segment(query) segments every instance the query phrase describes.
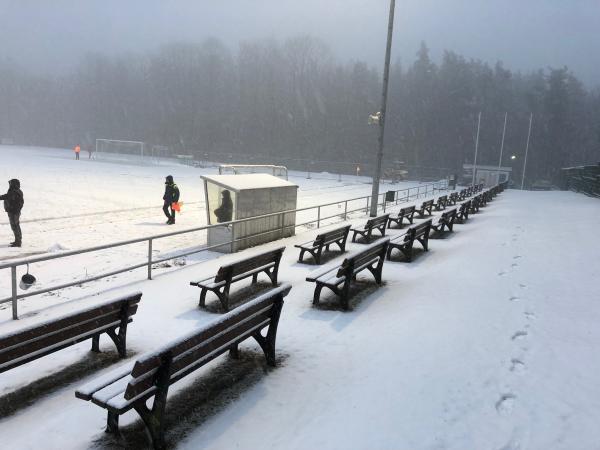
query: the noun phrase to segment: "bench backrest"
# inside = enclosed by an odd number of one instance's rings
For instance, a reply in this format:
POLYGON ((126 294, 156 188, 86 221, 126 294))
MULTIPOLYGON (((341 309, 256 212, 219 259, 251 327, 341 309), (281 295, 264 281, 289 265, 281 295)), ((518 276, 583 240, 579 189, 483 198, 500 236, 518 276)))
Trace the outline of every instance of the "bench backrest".
POLYGON ((380 226, 386 226, 388 221, 389 215, 390 214, 386 214, 373 218, 369 219, 365 225, 364 229, 366 230, 376 228, 380 226))
POLYGON ((459 197, 459 193, 455 192, 453 192, 452 194, 451 192, 449 199, 450 197, 450 200, 454 201, 458 199, 459 197))
POLYGON ((453 220, 456 215, 458 209, 454 208, 453 209, 443 212, 440 218, 440 221, 444 221, 449 222, 453 220))
POLYGON ((267 326, 273 321, 277 321, 283 304, 283 299, 289 292, 292 287, 288 284, 284 284, 233 310, 216 320, 150 354, 143 356, 135 362, 131 372, 131 378, 126 388, 124 399, 130 400, 142 395, 151 393, 155 391, 161 375, 172 384, 228 350, 233 345, 241 341, 267 326), (164 372, 158 373, 161 368, 164 372))
POLYGON ((428 235, 432 224, 432 218, 422 222, 416 225, 414 225, 408 228, 404 238, 404 242, 413 241, 421 236, 428 235))
POLYGON ((443 196, 438 197, 437 202, 439 204, 443 204, 447 203, 448 198, 447 195, 443 195, 443 196))
POLYGON ((350 276, 353 271, 357 268, 359 268, 373 261, 378 258, 385 258, 390 239, 386 237, 385 239, 381 239, 370 245, 365 249, 359 252, 349 256, 344 260, 337 273, 337 277, 346 276, 350 276))
POLYGON ((427 200, 429 201, 424 201, 421 206, 422 211, 423 210, 431 208, 433 206, 434 200, 427 200))
POLYGON ((460 205, 460 209, 459 210, 461 213, 470 209, 472 200, 467 200, 460 205))
POLYGON ((257 255, 223 266, 221 266, 214 280, 215 282, 226 281, 236 276, 253 270, 259 267, 267 265, 271 263, 278 263, 280 260, 285 247, 282 247, 277 249, 257 255))
POLYGON ((0 337, 0 373, 76 343, 90 338, 94 335, 113 327, 119 326, 124 317, 125 320, 136 313, 142 293, 135 293, 91 308, 34 326, 0 337))
POLYGON ((410 214, 415 212, 415 206, 413 205, 411 206, 405 207, 400 209, 398 216, 398 217, 402 217, 410 214))
POLYGON ((324 245, 346 238, 348 234, 350 229, 350 224, 341 228, 336 229, 331 231, 319 234, 315 239, 314 244, 315 246, 324 245))

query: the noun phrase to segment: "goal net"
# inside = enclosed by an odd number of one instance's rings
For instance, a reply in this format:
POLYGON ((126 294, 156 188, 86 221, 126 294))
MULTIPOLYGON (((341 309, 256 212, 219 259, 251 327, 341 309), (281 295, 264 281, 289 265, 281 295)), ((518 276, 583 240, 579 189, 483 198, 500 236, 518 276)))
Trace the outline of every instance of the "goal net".
POLYGON ((145 155, 145 146, 143 142, 137 141, 114 140, 108 139, 97 139, 93 158, 100 160, 104 160, 119 161, 135 163, 152 162, 150 161, 146 161, 150 155, 145 155))
POLYGON ((232 164, 223 164, 219 166, 219 174, 241 174, 262 173, 271 174, 271 175, 288 179, 288 170, 286 166, 268 165, 254 165, 232 164))

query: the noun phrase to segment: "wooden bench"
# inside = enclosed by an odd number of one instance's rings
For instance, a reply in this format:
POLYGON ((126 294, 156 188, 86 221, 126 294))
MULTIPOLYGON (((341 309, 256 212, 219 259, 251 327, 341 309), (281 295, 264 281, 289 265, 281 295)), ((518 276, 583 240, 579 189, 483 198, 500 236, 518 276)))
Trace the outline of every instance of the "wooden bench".
POLYGON ((356 242, 356 237, 360 236, 364 239, 366 243, 370 243, 375 237, 373 235, 373 231, 377 230, 381 235, 381 237, 384 237, 389 217, 389 214, 385 214, 383 215, 369 219, 365 225, 363 229, 351 229, 353 232, 352 242, 356 242))
POLYGON ((229 351, 234 358, 238 356, 238 345, 250 337, 254 338, 262 349, 269 365, 275 366, 275 347, 277 328, 284 298, 289 292, 292 286, 286 284, 272 290, 224 315, 217 320, 202 327, 195 331, 173 341, 158 350, 140 357, 137 361, 120 367, 90 382, 78 389, 75 394, 77 398, 94 403, 107 410, 107 432, 118 433, 118 424, 119 416, 133 409, 140 415, 149 432, 155 448, 164 448, 164 419, 169 387, 222 354, 229 351), (153 403, 150 409, 146 402, 153 397, 153 403), (267 327, 265 336, 260 332, 267 327))
POLYGON ((282 247, 277 249, 243 259, 220 267, 215 277, 190 282, 190 285, 201 288, 199 303, 199 307, 205 307, 205 299, 208 291, 214 292, 220 301, 224 311, 228 311, 230 297, 229 292, 232 284, 245 278, 252 277, 252 284, 256 284, 258 276, 262 271, 268 276, 273 286, 277 286, 278 270, 281 258, 286 247, 282 247))
POLYGON ((401 209, 396 217, 389 216, 388 221, 388 228, 392 229, 392 223, 398 224, 398 228, 402 228, 404 219, 408 220, 408 223, 413 224, 415 211, 415 205, 411 206, 402 208, 401 209))
POLYGON ((444 210, 448 205, 448 199, 447 195, 443 195, 443 196, 438 197, 437 201, 434 205, 435 210, 438 211, 444 210))
POLYGON ((306 278, 307 281, 316 283, 313 299, 313 304, 318 305, 321 292, 324 287, 328 288, 336 294, 340 298, 340 302, 343 309, 347 311, 349 304, 349 291, 352 281, 356 280, 356 276, 364 270, 368 270, 374 276, 376 283, 381 284, 382 278, 382 270, 389 242, 389 238, 385 238, 371 244, 365 249, 348 256, 340 265, 327 267, 312 273, 306 278))
POLYGON ((453 227, 456 217, 457 212, 457 208, 454 208, 447 211, 443 212, 436 223, 432 224, 431 228, 433 233, 433 231, 440 234, 447 230, 449 232, 453 232, 453 227))
POLYGON ((300 249, 299 262, 303 262, 303 258, 306 251, 313 256, 316 264, 320 264, 323 249, 325 248, 325 251, 329 251, 331 244, 336 244, 340 249, 342 253, 345 252, 345 248, 350 228, 350 225, 349 225, 330 231, 319 234, 314 240, 294 246, 300 249))
POLYGON ((132 320, 131 316, 136 313, 142 294, 135 293, 99 305, 6 335, 0 337, 0 373, 19 366, 88 339, 92 339, 92 352, 99 352, 99 339, 101 334, 106 333, 114 343, 120 356, 126 357, 126 338, 127 326, 132 320))
POLYGON ((478 213, 480 208, 481 200, 481 195, 479 194, 474 196, 471 200, 470 211, 468 211, 472 214, 478 213))
POLYGON ((433 212, 434 200, 429 200, 423 202, 420 208, 415 210, 415 212, 419 214, 420 217, 431 216, 433 212))
POLYGON ((471 208, 471 200, 468 200, 462 203, 461 203, 457 212, 455 222, 464 223, 468 220, 469 215, 471 208))
POLYGON ((412 261, 412 252, 415 240, 422 244, 424 251, 428 251, 428 244, 429 236, 432 224, 432 219, 427 220, 422 222, 407 229, 406 234, 398 236, 390 241, 387 252, 387 258, 391 260, 392 252, 395 249, 399 250, 404 256, 407 263, 412 261))
POLYGON ((460 200, 459 197, 459 193, 457 192, 452 192, 449 196, 448 201, 448 205, 452 205, 454 206, 460 200))

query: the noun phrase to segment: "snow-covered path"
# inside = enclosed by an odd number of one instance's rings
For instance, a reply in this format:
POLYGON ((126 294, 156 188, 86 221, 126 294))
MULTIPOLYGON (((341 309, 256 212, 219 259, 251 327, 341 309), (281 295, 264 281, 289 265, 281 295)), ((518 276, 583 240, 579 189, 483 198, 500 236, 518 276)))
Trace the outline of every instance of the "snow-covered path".
MULTIPOLYGON (((313 266, 297 264, 293 244, 310 239, 314 231, 265 246, 287 245, 279 277, 294 286, 286 300, 278 335, 279 368, 267 371, 251 357, 257 346, 244 345, 250 360, 240 363, 222 357, 172 390, 173 418, 167 438, 174 447, 189 449, 313 449, 596 449, 600 440, 600 387, 597 382, 600 307, 597 285, 600 274, 600 238, 596 232, 600 211, 598 200, 567 192, 505 192, 447 238, 430 241, 431 252, 419 255, 412 264, 386 262, 382 289, 364 282, 351 312, 312 308, 312 286, 303 280, 313 266), (205 407, 198 397, 221 376, 227 380, 205 407)), ((11 391, 14 395, 10 415, 0 420, 2 446, 8 448, 43 448, 136 447, 143 441, 136 429, 127 429, 119 444, 104 436, 105 413, 100 408, 74 398, 74 389, 116 364, 113 350, 103 338, 106 356, 92 368, 95 359, 89 355, 87 342, 0 375, 0 410, 4 413, 11 391), (41 385, 39 392, 32 392, 31 385, 41 385)), ((53 306, 23 320, 21 326, 124 292, 143 290, 141 307, 128 332, 129 349, 138 355, 217 317, 196 307, 198 291, 187 284, 192 279, 213 274, 219 263, 241 257, 244 253, 198 264, 157 277, 154 281, 137 283, 91 298, 53 306)), ((140 422, 134 414, 127 414, 122 423, 140 422)), ((14 325, 4 323, 0 332, 14 325)))

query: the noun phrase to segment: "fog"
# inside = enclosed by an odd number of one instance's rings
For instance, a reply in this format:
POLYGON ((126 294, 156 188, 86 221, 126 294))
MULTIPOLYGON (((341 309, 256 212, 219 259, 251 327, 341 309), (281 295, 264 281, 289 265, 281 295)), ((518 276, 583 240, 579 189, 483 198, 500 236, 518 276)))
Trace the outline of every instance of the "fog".
MULTIPOLYGON (((110 55, 151 50, 171 41, 200 41, 210 36, 215 37, 235 51, 240 41, 268 38, 284 39, 297 34, 310 34, 325 41, 341 60, 362 60, 378 67, 382 65, 389 2, 385 0, 232 0, 218 2, 203 0, 124 0, 0 0, 0 40, 2 47, 0 58, 7 57, 21 65, 41 71, 68 72, 86 52, 101 52, 110 55)), ((527 71, 538 68, 568 66, 587 85, 600 85, 600 41, 597 30, 600 19, 600 2, 596 0, 507 0, 467 1, 412 0, 397 2, 394 57, 411 63, 421 41, 427 41, 434 61, 439 60, 444 49, 493 63, 501 59, 510 69, 527 71)))

